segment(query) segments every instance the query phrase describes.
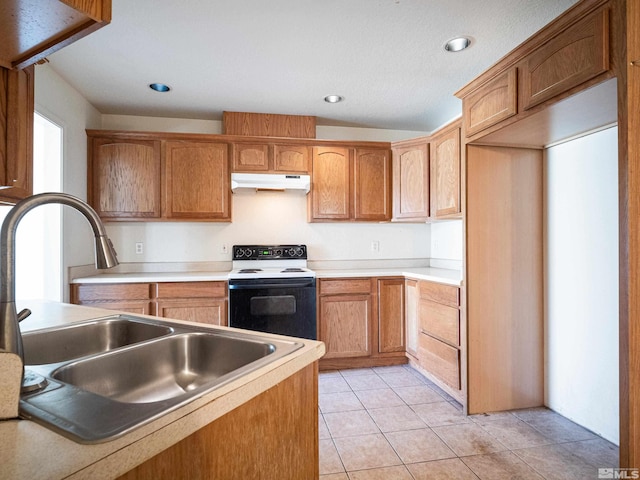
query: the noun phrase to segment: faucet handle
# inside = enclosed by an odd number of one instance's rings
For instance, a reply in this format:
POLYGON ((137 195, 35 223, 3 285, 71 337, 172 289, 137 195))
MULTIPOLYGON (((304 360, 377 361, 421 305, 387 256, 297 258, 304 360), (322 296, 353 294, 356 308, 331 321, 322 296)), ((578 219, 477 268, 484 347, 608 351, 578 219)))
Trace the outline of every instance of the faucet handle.
POLYGON ((30 309, 26 308, 22 310, 17 314, 18 323, 19 322, 20 322, 28 317, 32 312, 30 309))

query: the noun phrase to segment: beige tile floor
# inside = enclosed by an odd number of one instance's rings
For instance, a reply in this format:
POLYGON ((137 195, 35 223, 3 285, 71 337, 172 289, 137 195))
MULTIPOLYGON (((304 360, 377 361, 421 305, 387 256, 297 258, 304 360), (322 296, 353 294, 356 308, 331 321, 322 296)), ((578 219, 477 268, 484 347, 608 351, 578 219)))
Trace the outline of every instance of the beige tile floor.
POLYGON ((564 479, 598 479, 598 467, 616 467, 618 463, 618 447, 547 408, 537 408, 484 415, 464 416, 458 403, 410 366, 392 366, 338 371, 319 374, 319 410, 320 478, 324 480, 439 480, 564 479))

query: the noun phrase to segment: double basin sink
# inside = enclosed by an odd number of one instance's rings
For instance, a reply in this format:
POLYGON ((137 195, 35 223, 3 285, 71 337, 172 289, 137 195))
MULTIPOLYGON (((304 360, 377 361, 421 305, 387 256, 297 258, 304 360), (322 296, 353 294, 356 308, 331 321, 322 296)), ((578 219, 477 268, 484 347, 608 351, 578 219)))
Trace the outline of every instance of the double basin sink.
POLYGON ((108 317, 24 333, 25 370, 42 376, 49 382, 43 390, 21 395, 20 414, 81 443, 96 443, 116 438, 224 385, 285 356, 302 347, 303 343, 266 336, 159 321, 131 315, 114 315, 108 317))

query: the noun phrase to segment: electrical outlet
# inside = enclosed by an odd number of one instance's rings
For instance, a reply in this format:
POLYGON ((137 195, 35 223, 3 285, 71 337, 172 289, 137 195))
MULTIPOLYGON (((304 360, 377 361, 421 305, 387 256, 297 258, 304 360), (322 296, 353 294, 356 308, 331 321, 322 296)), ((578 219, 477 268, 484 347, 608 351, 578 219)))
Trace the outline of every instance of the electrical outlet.
POLYGON ((220 253, 227 254, 229 250, 227 244, 221 244, 220 249, 220 253))
POLYGON ((135 245, 135 253, 138 254, 143 254, 144 249, 143 244, 143 242, 136 242, 135 245))
POLYGON ((380 242, 376 240, 375 240, 371 242, 371 251, 375 253, 379 253, 380 249, 380 242))

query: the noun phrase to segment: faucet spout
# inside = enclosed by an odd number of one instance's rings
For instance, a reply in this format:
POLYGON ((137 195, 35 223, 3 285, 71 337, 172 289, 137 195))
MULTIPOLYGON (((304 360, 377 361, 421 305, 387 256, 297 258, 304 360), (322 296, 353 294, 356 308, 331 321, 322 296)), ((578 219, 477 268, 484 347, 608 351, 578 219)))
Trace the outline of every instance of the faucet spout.
POLYGON ((18 224, 25 214, 39 205, 55 203, 70 206, 83 214, 90 224, 96 240, 95 262, 97 268, 101 269, 114 267, 118 264, 117 255, 106 233, 105 228, 96 212, 85 202, 74 196, 62 193, 41 193, 27 198, 17 203, 8 213, 2 225, 0 232, 0 348, 19 355, 24 365, 24 354, 18 316, 15 303, 15 254, 16 232, 18 224))

